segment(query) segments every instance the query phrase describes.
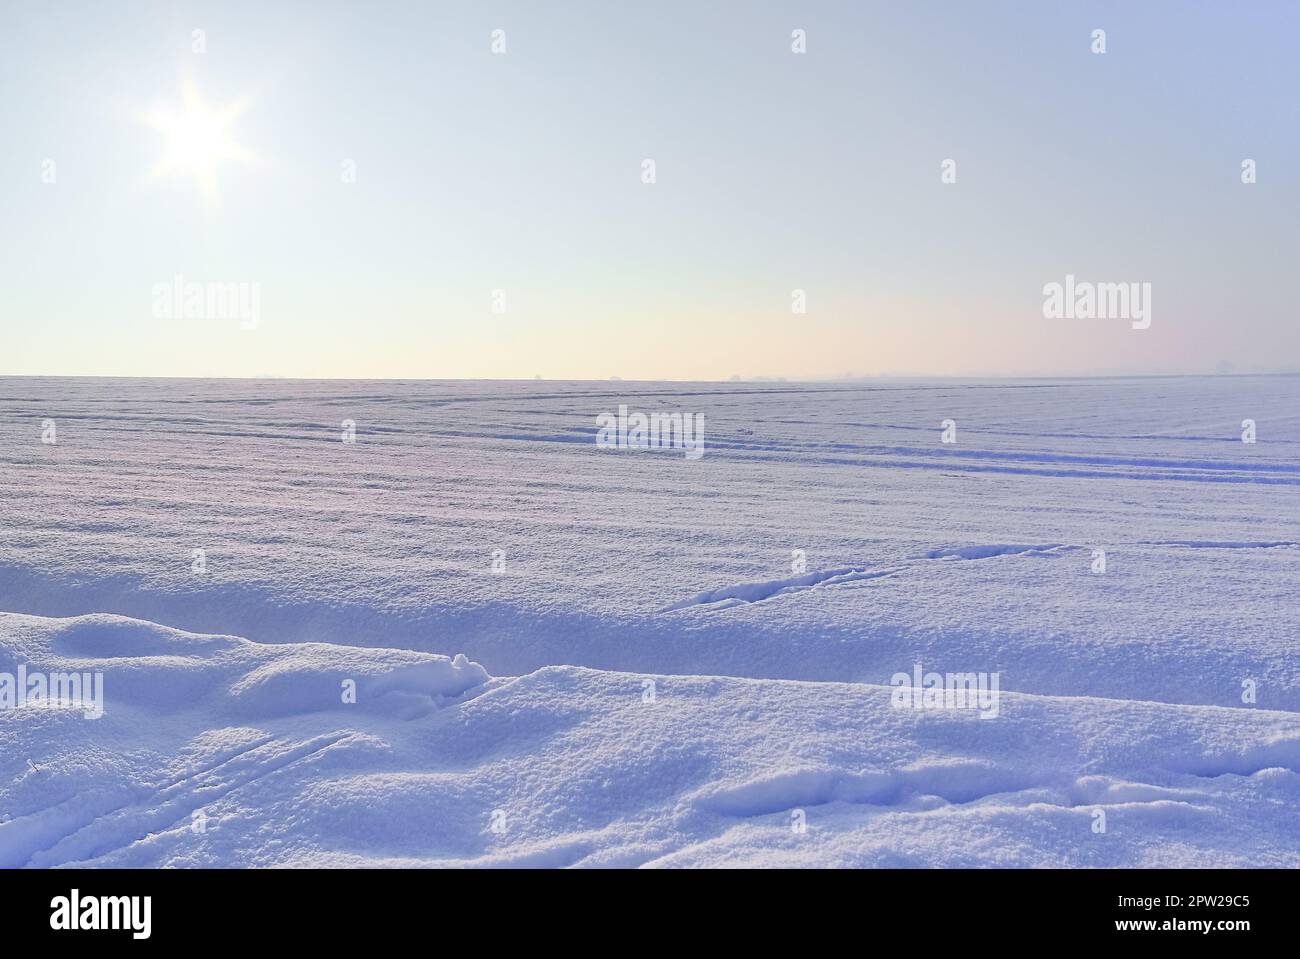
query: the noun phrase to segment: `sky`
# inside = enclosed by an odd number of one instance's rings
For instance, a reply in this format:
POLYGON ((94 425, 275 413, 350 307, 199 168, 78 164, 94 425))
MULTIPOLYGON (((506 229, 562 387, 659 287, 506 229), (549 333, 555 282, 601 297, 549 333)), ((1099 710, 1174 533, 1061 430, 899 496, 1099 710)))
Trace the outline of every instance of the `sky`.
POLYGON ((678 2, 54 3, 0 0, 0 330, 0 374, 43 375, 701 379, 899 375, 1064 375, 1300 370, 1300 186, 1300 4, 1279 0, 1246 3, 678 2), (1126 317, 1045 317, 1045 284, 1076 281, 1150 284, 1150 327, 1136 330, 1126 317), (236 316, 205 297, 220 284, 238 284, 248 311, 236 316), (1245 159, 1255 161, 1255 183, 1241 182, 1245 159))

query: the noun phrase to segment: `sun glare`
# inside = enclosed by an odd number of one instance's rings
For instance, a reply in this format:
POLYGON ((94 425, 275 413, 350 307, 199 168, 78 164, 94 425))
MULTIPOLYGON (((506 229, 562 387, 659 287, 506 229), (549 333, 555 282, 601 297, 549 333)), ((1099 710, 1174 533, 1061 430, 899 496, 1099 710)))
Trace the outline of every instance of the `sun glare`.
POLYGON ((146 117, 149 124, 165 138, 165 153, 152 172, 153 177, 184 175, 192 176, 207 199, 215 199, 217 168, 227 161, 249 162, 253 155, 233 140, 230 128, 245 108, 243 102, 236 102, 218 109, 210 109, 202 101, 193 86, 187 83, 184 88, 181 107, 178 111, 165 107, 156 108, 146 117))

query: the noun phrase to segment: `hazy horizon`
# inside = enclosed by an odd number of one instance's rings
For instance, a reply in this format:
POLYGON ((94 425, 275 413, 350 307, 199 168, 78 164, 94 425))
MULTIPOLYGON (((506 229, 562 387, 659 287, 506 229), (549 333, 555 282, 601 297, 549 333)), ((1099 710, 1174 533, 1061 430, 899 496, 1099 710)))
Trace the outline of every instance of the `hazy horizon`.
POLYGON ((733 383, 774 384, 846 384, 876 381, 916 382, 930 380, 967 382, 1017 380, 1073 381, 1082 380, 1215 378, 1236 377, 1277 377, 1300 376, 1298 370, 1275 370, 1245 371, 1232 370, 1199 372, 1142 372, 1045 374, 1031 373, 971 374, 880 373, 845 376, 801 377, 779 375, 733 376, 722 378, 637 378, 616 376, 602 377, 554 377, 530 376, 467 377, 373 376, 366 377, 254 374, 196 376, 180 374, 88 374, 0 373, 0 379, 136 379, 304 381, 375 382, 459 382, 476 383, 499 382, 626 383, 728 384, 733 383))
POLYGON ((976 7, 747 4, 743 18, 725 4, 611 8, 588 2, 550 11, 525 4, 349 7, 73 3, 13 21, 0 42, 9 77, 0 108, 9 147, 0 154, 0 215, 13 225, 0 242, 7 339, 2 374, 367 379, 598 379, 720 381, 757 378, 1110 376, 1293 371, 1300 366, 1300 277, 1290 263, 1300 192, 1290 172, 1300 148, 1294 101, 1300 67, 1290 48, 1300 9, 1275 3, 1236 8, 1170 3, 1047 8, 1003 1, 976 7), (1073 282, 1147 290, 1145 328, 1124 318, 1045 318, 1045 288, 1073 282))

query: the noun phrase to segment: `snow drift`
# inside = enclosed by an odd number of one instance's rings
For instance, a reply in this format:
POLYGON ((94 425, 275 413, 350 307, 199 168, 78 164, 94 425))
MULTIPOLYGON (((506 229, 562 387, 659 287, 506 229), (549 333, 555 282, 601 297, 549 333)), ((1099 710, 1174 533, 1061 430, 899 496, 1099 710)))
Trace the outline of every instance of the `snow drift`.
POLYGON ((22 662, 45 668, 101 670, 108 699, 103 718, 92 722, 73 711, 30 708, 0 713, 0 866, 645 865, 1041 866, 1046 865, 1300 865, 1300 831, 1292 814, 1300 797, 1300 718, 1285 712, 1006 694, 997 722, 984 723, 973 713, 894 709, 889 686, 633 674, 557 666, 512 679, 490 679, 476 663, 409 651, 312 645, 263 645, 232 637, 195 635, 140 621, 100 615, 63 620, 0 614, 0 671, 22 662), (348 678, 358 682, 355 703, 344 702, 339 689, 348 678))
POLYGON ((104 717, 73 709, 0 708, 0 865, 689 865, 1297 865, 1300 530, 1300 377, 1220 377, 1049 382, 789 384, 409 383, 0 379, 0 672, 102 674, 104 717), (705 455, 597 448, 595 415, 623 404, 701 414, 707 423, 705 455), (897 708, 889 682, 919 664, 942 673, 998 675, 997 711, 897 708), (1257 442, 1241 442, 1243 419, 1257 421, 1257 442), (956 444, 940 442, 943 420, 956 421, 956 444), (340 441, 342 421, 356 423, 355 444, 340 441), (57 443, 42 443, 44 421, 57 423, 57 443))

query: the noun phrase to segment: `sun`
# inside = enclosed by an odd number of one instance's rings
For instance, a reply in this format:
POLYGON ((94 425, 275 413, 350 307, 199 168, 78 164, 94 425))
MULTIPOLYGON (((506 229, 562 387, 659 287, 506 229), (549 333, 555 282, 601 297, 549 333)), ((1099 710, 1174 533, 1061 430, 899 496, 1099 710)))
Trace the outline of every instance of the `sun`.
POLYGON ((249 162, 253 159, 252 153, 232 139, 231 127, 245 109, 245 103, 238 101, 218 109, 211 109, 204 104, 193 85, 187 82, 183 86, 181 109, 175 110, 165 107, 157 107, 146 116, 147 123, 165 137, 165 153, 151 173, 155 177, 186 175, 192 176, 207 199, 215 199, 217 168, 228 161, 249 162))

